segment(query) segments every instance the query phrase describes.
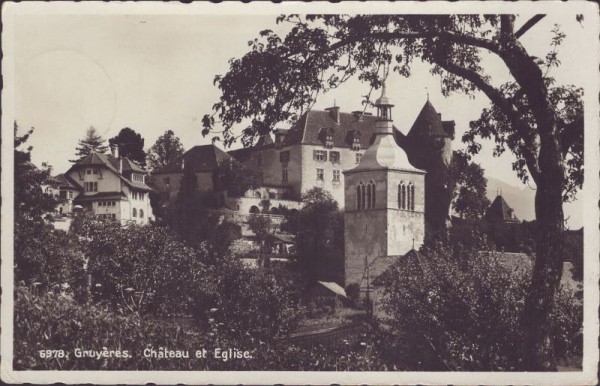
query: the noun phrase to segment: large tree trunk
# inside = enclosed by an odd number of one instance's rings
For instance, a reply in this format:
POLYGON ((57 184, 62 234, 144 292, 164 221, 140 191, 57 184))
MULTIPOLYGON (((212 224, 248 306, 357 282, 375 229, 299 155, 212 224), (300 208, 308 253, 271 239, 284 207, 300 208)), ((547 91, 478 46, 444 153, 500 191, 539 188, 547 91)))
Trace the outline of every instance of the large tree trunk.
POLYGON ((537 243, 536 256, 532 279, 525 306, 523 318, 523 323, 526 336, 524 365, 527 370, 538 371, 551 371, 556 370, 555 360, 553 352, 552 322, 550 317, 554 303, 554 298, 560 284, 562 272, 562 230, 563 219, 561 190, 552 182, 545 186, 538 186, 535 202, 537 225, 537 243))
POLYGON ((565 176, 564 165, 559 138, 559 131, 554 112, 549 100, 548 93, 541 70, 512 33, 511 17, 503 17, 507 34, 503 49, 500 55, 527 97, 535 120, 539 137, 539 153, 537 159, 535 209, 537 226, 536 239, 536 255, 531 284, 527 296, 522 320, 525 334, 524 345, 524 365, 527 370, 536 371, 552 371, 556 369, 553 347, 553 342, 551 314, 554 304, 554 299, 559 287, 562 273, 562 259, 564 219, 562 207, 562 193, 565 176))

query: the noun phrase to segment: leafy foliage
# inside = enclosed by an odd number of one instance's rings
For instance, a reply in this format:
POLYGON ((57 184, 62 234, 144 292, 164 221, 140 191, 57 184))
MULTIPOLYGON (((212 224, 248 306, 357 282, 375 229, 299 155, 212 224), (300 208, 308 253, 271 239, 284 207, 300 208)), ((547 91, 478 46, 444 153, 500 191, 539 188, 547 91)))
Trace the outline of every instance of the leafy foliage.
POLYGON ((542 61, 531 55, 519 39, 545 17, 536 14, 516 28, 519 16, 510 14, 492 15, 281 15, 276 22, 291 24, 283 38, 270 30, 261 31, 261 37, 248 42, 249 50, 242 58, 229 60, 229 72, 214 79, 223 94, 203 120, 203 135, 208 135, 218 119, 223 130, 224 144, 229 145, 238 138, 231 129, 243 121, 251 122, 239 133, 245 146, 253 144, 257 135, 265 134, 284 121, 292 122, 313 105, 319 94, 340 86, 354 75, 372 88, 363 98, 364 104, 370 104, 371 91, 381 87, 390 70, 404 76, 410 76, 412 61, 418 58, 431 65, 431 73, 440 77, 441 92, 446 96, 456 92, 473 96, 476 91, 482 91, 492 103, 462 140, 469 143, 469 152, 476 153, 480 145, 479 138, 494 138, 497 154, 509 148, 518 158, 513 167, 521 179, 531 178, 536 183, 537 260, 524 314, 528 319, 529 332, 523 344, 531 352, 528 361, 531 370, 552 370, 556 368, 552 353, 550 315, 560 275, 564 224, 562 202, 572 198, 583 182, 583 113, 580 90, 572 86, 556 86, 548 71, 561 64, 556 53, 565 36, 558 27, 554 28, 549 52, 542 61), (481 64, 485 54, 502 60, 512 78, 498 88, 481 64))
POLYGON ((219 165, 214 172, 214 185, 216 190, 221 191, 227 191, 228 195, 235 197, 241 197, 250 189, 254 189, 259 187, 262 180, 260 174, 248 168, 238 161, 231 159, 230 161, 219 165))
POLYGON ((130 128, 126 127, 121 130, 118 135, 109 139, 109 143, 111 147, 118 146, 120 157, 126 157, 143 167, 146 165, 146 154, 144 150, 144 140, 141 135, 130 128))
POLYGON ((344 226, 343 213, 338 209, 338 205, 329 192, 315 186, 302 195, 303 208, 296 215, 291 218, 285 228, 295 235, 297 255, 297 267, 302 274, 307 285, 311 285, 317 280, 322 280, 342 282, 340 275, 343 271, 344 249, 344 226))
POLYGON ((490 202, 486 195, 487 187, 487 180, 484 176, 484 170, 477 164, 470 162, 469 156, 457 150, 454 154, 450 168, 450 172, 453 182, 456 186, 453 193, 453 209, 463 218, 476 220, 482 218, 489 206, 490 202))
POLYGON ((14 144, 15 170, 14 200, 14 248, 15 282, 23 281, 28 284, 35 283, 46 287, 53 284, 67 284, 76 286, 81 273, 83 261, 77 248, 72 239, 63 232, 54 229, 47 219, 55 209, 57 201, 52 195, 44 191, 43 187, 52 187, 53 183, 50 177, 50 168, 39 169, 31 161, 31 146, 21 150, 33 132, 33 128, 20 137, 17 132, 18 128, 16 121, 14 125, 15 140, 14 144))
POLYGON ((78 141, 78 146, 76 149, 76 159, 69 161, 72 162, 76 162, 80 160, 88 155, 93 151, 101 153, 105 153, 108 149, 108 146, 104 143, 106 142, 93 126, 90 126, 87 130, 84 138, 78 141))
MULTIPOLYGON (((478 248, 467 250, 457 256, 445 246, 439 245, 394 266, 387 274, 386 291, 389 297, 385 306, 390 316, 395 334, 404 336, 413 334, 416 338, 409 352, 423 352, 422 346, 430 346, 428 351, 434 360, 428 363, 441 363, 446 370, 479 371, 522 370, 525 366, 523 359, 524 353, 519 345, 525 334, 521 317, 531 276, 532 261, 513 261, 511 257, 492 252, 478 252, 478 248)), ((553 337, 558 338, 555 353, 558 357, 564 357, 582 349, 573 336, 581 328, 582 308, 569 289, 565 287, 557 294, 557 300, 564 309, 555 306, 553 315, 553 337)), ((427 369, 427 358, 421 358, 423 369, 427 369)))
POLYGON ((147 152, 147 165, 150 172, 158 170, 164 167, 169 163, 184 153, 184 148, 179 138, 174 133, 172 130, 168 130, 163 134, 157 140, 147 152))

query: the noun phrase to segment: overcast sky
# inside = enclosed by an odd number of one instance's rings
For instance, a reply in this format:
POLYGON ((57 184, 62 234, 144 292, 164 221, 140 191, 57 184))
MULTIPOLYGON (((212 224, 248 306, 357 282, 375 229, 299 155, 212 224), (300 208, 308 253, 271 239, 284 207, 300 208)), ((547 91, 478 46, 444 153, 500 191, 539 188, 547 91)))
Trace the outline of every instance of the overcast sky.
MULTIPOLYGON (((29 142, 34 146, 33 157, 35 163, 49 162, 57 173, 66 171, 74 154, 75 146, 91 124, 107 139, 115 135, 124 127, 132 128, 144 137, 146 148, 150 147, 165 130, 172 129, 181 139, 186 149, 210 141, 201 136, 201 118, 219 98, 219 91, 213 84, 214 75, 227 72, 229 58, 242 56, 248 49, 247 42, 265 28, 281 31, 275 24, 275 16, 137 15, 58 15, 46 16, 15 16, 15 44, 14 48, 15 72, 15 118, 22 129, 35 127, 35 133, 29 142)), ((431 75, 426 65, 415 62, 411 77, 389 76, 387 91, 396 106, 394 112, 395 125, 406 134, 426 100, 428 90, 430 100, 445 120, 455 120, 457 125, 455 148, 463 148, 460 138, 471 120, 476 119, 489 100, 480 93, 473 100, 458 94, 445 99, 440 92, 439 78, 431 75)), ((585 26, 577 23, 574 16, 568 17, 547 16, 520 39, 531 54, 543 58, 549 49, 552 27, 556 22, 567 35, 559 54, 563 65, 551 73, 560 83, 584 86, 586 80, 585 63, 578 58, 585 51, 583 35, 585 26)), ((321 109, 336 104, 345 112, 360 109, 361 96, 368 92, 368 86, 353 79, 339 89, 321 96, 315 107, 321 109)), ((475 161, 481 164, 487 175, 517 186, 522 186, 511 167, 512 155, 508 154, 498 158, 492 158, 492 146, 488 143, 475 161)), ((505 80, 506 71, 500 62, 486 59, 485 67, 497 85, 505 80)))

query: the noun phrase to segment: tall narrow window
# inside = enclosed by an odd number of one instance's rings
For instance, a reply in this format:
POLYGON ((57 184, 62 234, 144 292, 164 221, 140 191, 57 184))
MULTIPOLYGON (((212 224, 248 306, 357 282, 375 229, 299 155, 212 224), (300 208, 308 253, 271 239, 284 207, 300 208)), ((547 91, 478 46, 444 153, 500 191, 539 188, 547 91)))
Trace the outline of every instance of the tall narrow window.
POLYGON ((137 216, 137 212, 136 208, 133 208, 132 211, 132 217, 136 217, 137 216))
POLYGON ((361 181, 357 187, 357 210, 361 210, 365 208, 365 187, 362 181, 361 181))
POLYGON ((409 187, 410 207, 408 208, 412 211, 414 211, 415 207, 414 203, 415 199, 415 186, 411 183, 409 187))
POLYGON ((372 190, 372 185, 370 182, 367 186, 366 191, 366 206, 365 204, 366 209, 371 209, 372 190))
POLYGON ((368 207, 371 208, 375 208, 376 196, 375 189, 376 187, 374 182, 372 181, 370 181, 368 188, 368 197, 369 195, 368 202, 368 207))
POLYGON ((403 182, 401 182, 399 188, 399 205, 400 209, 406 209, 406 187, 403 182))

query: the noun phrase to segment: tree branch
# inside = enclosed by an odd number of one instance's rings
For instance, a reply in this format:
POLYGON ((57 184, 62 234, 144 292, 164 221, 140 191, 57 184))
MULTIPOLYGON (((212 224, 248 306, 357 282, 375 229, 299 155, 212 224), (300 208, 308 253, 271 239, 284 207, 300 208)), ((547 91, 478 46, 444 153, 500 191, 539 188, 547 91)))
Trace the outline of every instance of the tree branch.
POLYGON ((460 66, 446 60, 436 58, 434 62, 448 72, 463 78, 471 82, 483 92, 496 106, 502 110, 512 123, 522 139, 529 145, 523 151, 523 155, 527 164, 530 173, 534 181, 537 182, 539 177, 539 169, 536 162, 536 158, 532 151, 533 144, 528 143, 526 132, 530 127, 519 117, 517 109, 510 101, 506 99, 501 91, 490 85, 484 77, 475 71, 460 66))
POLYGON ((520 29, 519 28, 515 34, 515 38, 518 39, 542 19, 547 15, 543 14, 538 14, 530 18, 520 29))

